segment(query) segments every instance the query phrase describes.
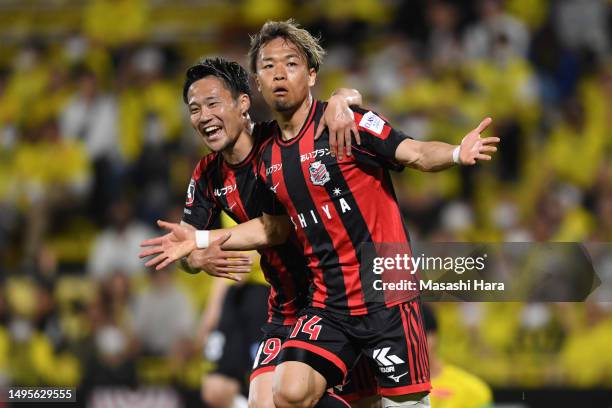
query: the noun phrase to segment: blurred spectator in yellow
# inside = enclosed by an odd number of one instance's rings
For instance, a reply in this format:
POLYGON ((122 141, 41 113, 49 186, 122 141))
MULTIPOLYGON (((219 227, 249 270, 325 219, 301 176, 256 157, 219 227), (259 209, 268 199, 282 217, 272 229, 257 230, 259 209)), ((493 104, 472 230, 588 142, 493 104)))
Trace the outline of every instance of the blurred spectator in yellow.
MULTIPOLYGON (((432 408, 488 408, 493 406, 492 392, 490 387, 478 377, 459 367, 445 362, 439 357, 437 348, 438 334, 438 327, 436 318, 433 311, 428 307, 423 307, 423 316, 425 328, 427 333, 428 347, 430 351, 430 364, 432 388, 430 396, 432 408)), ((444 337, 444 332, 439 335, 444 337)))
POLYGON ((143 261, 137 256, 140 252, 140 242, 154 234, 153 230, 133 217, 132 204, 126 199, 120 199, 111 205, 108 211, 108 226, 97 235, 92 246, 88 260, 87 269, 88 274, 96 280, 103 281, 111 278, 114 273, 120 272, 130 277, 134 277, 141 274, 144 270, 143 261))
POLYGON ((31 104, 35 104, 38 99, 44 97, 44 91, 48 84, 50 79, 50 66, 45 60, 45 44, 37 39, 32 39, 21 48, 13 61, 12 73, 8 81, 5 98, 5 103, 8 103, 9 111, 2 115, 7 115, 10 120, 20 124, 24 122, 28 125, 31 104))
POLYGON ((81 144, 77 142, 63 139, 56 121, 51 119, 38 128, 28 128, 16 148, 14 155, 14 182, 20 199, 26 212, 27 224, 24 246, 24 253, 26 261, 33 262, 37 257, 46 234, 54 212, 60 208, 76 208, 85 198, 88 191, 90 172, 89 163, 81 144))
POLYGON ((140 40, 144 39, 149 29, 149 20, 150 10, 149 1, 145 0, 93 0, 88 2, 83 11, 83 31, 92 39, 110 47, 114 47, 125 46, 140 40))
POLYGON ((79 382, 79 368, 78 363, 74 357, 68 353, 56 351, 50 338, 36 327, 35 317, 39 309, 37 294, 37 286, 33 281, 22 279, 9 281, 7 288, 9 294, 9 305, 13 316, 8 324, 9 340, 8 373, 11 384, 35 385, 73 385, 79 382))
POLYGON ((559 305, 565 309, 564 320, 569 334, 560 355, 560 362, 564 371, 565 378, 571 383, 581 387, 593 387, 612 383, 612 355, 609 351, 610 338, 612 338, 612 316, 610 312, 612 303, 587 303, 578 308, 569 308, 570 304, 559 305))

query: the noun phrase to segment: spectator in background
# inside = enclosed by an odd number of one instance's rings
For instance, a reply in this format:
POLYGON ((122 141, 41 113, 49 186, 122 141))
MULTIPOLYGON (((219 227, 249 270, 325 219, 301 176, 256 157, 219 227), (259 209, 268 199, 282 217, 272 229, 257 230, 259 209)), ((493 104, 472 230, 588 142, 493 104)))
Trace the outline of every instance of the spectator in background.
POLYGON ((478 3, 479 12, 481 20, 468 28, 464 38, 464 45, 468 58, 479 59, 492 57, 495 52, 502 50, 512 56, 517 56, 522 58, 526 57, 529 44, 529 33, 522 22, 504 11, 502 0, 480 0, 478 3), (507 47, 499 47, 500 44, 507 44, 507 47))
POLYGON ((129 326, 122 324, 121 319, 115 312, 115 305, 107 290, 103 287, 88 308, 88 320, 91 326, 91 330, 83 370, 82 391, 83 395, 82 399, 89 399, 96 387, 133 387, 137 385, 135 352, 134 345, 129 326))
POLYGON ((430 352, 430 364, 432 388, 430 396, 431 398, 431 406, 437 408, 483 408, 492 407, 492 392, 489 386, 479 378, 457 366, 445 362, 440 358, 436 349, 438 329, 437 321, 433 311, 428 307, 423 307, 423 314, 424 324, 427 335, 427 341, 430 352))
POLYGON ((130 277, 134 277, 143 271, 143 266, 138 256, 140 249, 139 245, 141 241, 153 233, 151 229, 133 218, 131 204, 124 198, 112 204, 108 212, 109 226, 96 237, 90 255, 87 268, 89 275, 99 280, 105 280, 118 271, 130 277))
POLYGON ((90 170, 86 156, 80 144, 63 138, 56 121, 52 118, 43 123, 40 127, 26 128, 14 153, 13 174, 18 197, 23 198, 28 210, 25 216, 27 225, 24 236, 24 264, 30 266, 35 263, 50 226, 58 211, 77 208, 86 199, 90 180, 90 170))
POLYGON ((118 150, 119 140, 117 125, 119 121, 117 101, 114 95, 105 93, 100 89, 99 80, 92 71, 82 65, 76 69, 74 73, 78 86, 77 90, 61 113, 60 123, 62 136, 69 140, 77 140, 83 142, 94 171, 94 180, 93 191, 90 198, 91 206, 91 215, 100 221, 100 215, 104 213, 120 186, 119 178, 122 165, 122 160, 118 150))
POLYGON ((191 342, 195 329, 195 316, 193 308, 187 296, 174 282, 170 270, 168 268, 158 271, 150 269, 151 279, 151 286, 139 295, 136 300, 134 310, 134 331, 140 342, 145 353, 156 355, 168 356, 179 351, 191 342))
POLYGON ((438 0, 430 3, 427 11, 427 15, 430 26, 430 30, 428 42, 428 49, 429 57, 434 65, 439 65, 451 67, 455 64, 461 63, 463 58, 463 48, 460 40, 458 28, 459 18, 457 7, 450 2, 441 0, 438 0))
POLYGON ((128 46, 144 38, 149 29, 149 21, 150 9, 149 2, 145 0, 94 0, 86 3, 88 4, 83 9, 83 31, 94 41, 113 48, 128 46))
POLYGON ((603 0, 563 0, 552 3, 555 27, 562 42, 566 46, 575 51, 580 50, 589 52, 600 58, 604 56, 609 52, 610 42, 610 33, 606 17, 609 16, 608 9, 610 3, 603 0))

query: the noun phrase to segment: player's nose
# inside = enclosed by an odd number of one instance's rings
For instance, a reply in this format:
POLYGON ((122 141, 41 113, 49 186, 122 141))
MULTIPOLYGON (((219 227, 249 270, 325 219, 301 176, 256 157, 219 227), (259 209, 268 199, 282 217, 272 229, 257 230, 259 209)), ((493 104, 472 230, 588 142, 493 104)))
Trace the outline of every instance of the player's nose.
POLYGON ((202 126, 208 124, 213 118, 212 114, 207 110, 206 109, 202 109, 198 118, 197 117, 197 122, 198 126, 202 126))
POLYGON ((277 66, 274 71, 274 79, 278 81, 278 80, 282 80, 286 79, 286 73, 284 67, 280 66, 277 66))

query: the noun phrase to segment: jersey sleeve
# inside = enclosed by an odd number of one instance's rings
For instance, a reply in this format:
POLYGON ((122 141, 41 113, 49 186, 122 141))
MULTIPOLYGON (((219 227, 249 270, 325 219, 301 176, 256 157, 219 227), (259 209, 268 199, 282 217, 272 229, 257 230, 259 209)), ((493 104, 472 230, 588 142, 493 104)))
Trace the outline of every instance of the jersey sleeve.
POLYGON ((411 137, 392 127, 386 119, 374 112, 355 108, 354 113, 355 121, 357 125, 361 140, 361 145, 354 144, 353 148, 365 158, 370 155, 369 161, 373 160, 385 167, 395 170, 401 170, 403 167, 395 160, 395 153, 397 148, 401 142, 411 137))
POLYGON ((193 172, 187 191, 182 220, 198 229, 208 229, 217 224, 221 209, 217 203, 211 195, 203 169, 205 164, 201 161, 193 172))

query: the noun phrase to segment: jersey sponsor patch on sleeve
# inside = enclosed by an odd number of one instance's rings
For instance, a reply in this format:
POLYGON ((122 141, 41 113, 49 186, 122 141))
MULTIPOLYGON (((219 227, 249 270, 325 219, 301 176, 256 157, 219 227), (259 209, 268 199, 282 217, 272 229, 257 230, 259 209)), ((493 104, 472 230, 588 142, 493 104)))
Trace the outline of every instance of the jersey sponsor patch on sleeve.
POLYGON ((364 114, 360 122, 359 121, 359 126, 365 129, 367 129, 379 135, 382 133, 384 127, 385 121, 371 111, 364 114))
POLYGON ((187 192, 186 202, 184 203, 188 206, 190 206, 193 204, 195 197, 195 191, 196 183, 193 177, 190 181, 187 192))

